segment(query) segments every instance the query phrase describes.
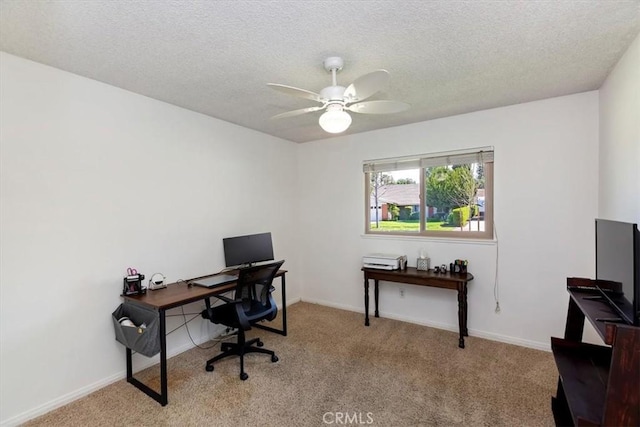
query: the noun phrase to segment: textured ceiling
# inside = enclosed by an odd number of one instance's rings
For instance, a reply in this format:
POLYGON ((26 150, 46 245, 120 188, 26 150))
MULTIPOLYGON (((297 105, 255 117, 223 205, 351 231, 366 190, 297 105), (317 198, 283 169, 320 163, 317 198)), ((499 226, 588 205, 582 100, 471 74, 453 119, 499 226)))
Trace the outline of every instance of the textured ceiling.
POLYGON ((286 111, 317 105, 312 101, 292 97, 267 88, 266 83, 279 83, 318 92, 332 81, 321 65, 326 56, 343 56, 346 68, 338 74, 338 83, 345 87, 359 76, 380 68, 388 70, 392 77, 387 87, 370 99, 391 99, 409 103, 413 107, 405 112, 388 115, 353 114, 353 123, 345 135, 523 102, 598 89, 610 71, 640 31, 640 1, 400 1, 130 1, 77 1, 1 0, 0 5, 0 50, 282 138, 302 142, 332 137, 320 129, 317 122, 320 112, 274 121, 269 117, 286 111))

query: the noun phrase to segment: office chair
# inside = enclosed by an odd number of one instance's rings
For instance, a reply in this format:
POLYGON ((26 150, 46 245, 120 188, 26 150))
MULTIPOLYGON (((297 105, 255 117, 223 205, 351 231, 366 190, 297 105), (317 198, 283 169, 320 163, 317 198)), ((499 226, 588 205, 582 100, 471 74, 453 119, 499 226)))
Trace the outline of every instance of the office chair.
POLYGON ((250 330, 252 325, 263 320, 273 321, 277 314, 277 307, 272 296, 273 287, 272 283, 275 276, 284 261, 279 261, 272 263, 250 267, 240 269, 236 287, 234 300, 221 295, 216 297, 224 301, 222 305, 211 307, 209 299, 205 300, 207 307, 201 314, 203 318, 208 319, 213 323, 219 324, 238 329, 238 338, 237 343, 225 342, 221 344, 221 353, 206 362, 206 370, 210 372, 214 370, 213 363, 221 359, 231 356, 240 356, 240 379, 244 381, 249 377, 244 371, 244 354, 252 352, 270 354, 272 362, 277 362, 278 358, 273 351, 261 348, 264 344, 258 337, 248 341, 245 340, 245 331, 250 330))

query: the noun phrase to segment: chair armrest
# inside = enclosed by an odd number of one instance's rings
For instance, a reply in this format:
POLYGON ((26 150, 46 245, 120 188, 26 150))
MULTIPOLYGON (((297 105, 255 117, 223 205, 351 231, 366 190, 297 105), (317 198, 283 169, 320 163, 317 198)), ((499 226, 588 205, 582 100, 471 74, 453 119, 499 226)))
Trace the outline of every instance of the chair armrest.
MULTIPOLYGON (((215 307, 211 307, 209 299, 205 299, 207 308, 201 312, 201 317, 209 320, 215 323, 220 323, 214 314, 215 307)), ((230 305, 237 309, 242 301, 243 300, 236 300, 220 295, 215 295, 213 296, 225 302, 226 303, 222 305, 230 305)))
MULTIPOLYGON (((251 329, 251 326, 249 321, 245 314, 244 310, 240 304, 235 304, 234 307, 236 311, 238 321, 242 329, 246 331, 251 329)), ((240 301, 235 301, 238 302, 242 302, 240 301)))

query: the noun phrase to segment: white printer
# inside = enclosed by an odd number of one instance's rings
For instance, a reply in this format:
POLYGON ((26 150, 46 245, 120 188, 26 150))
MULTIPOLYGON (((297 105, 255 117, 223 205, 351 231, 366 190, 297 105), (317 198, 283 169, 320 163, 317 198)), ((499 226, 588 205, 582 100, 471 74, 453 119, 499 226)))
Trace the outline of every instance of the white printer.
POLYGON ((363 267, 368 268, 380 269, 387 270, 395 270, 404 268, 406 261, 406 256, 394 254, 375 253, 371 254, 363 256, 363 267))

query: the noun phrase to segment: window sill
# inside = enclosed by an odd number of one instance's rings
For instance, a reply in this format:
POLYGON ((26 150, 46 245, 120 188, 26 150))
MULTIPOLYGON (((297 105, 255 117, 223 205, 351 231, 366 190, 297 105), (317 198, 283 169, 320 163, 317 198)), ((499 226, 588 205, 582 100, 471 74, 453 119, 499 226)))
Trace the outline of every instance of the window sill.
POLYGON ((361 234, 361 237, 365 239, 380 239, 385 240, 408 241, 425 241, 437 243, 476 245, 497 245, 497 239, 460 238, 444 237, 439 237, 416 235, 382 234, 361 234))

